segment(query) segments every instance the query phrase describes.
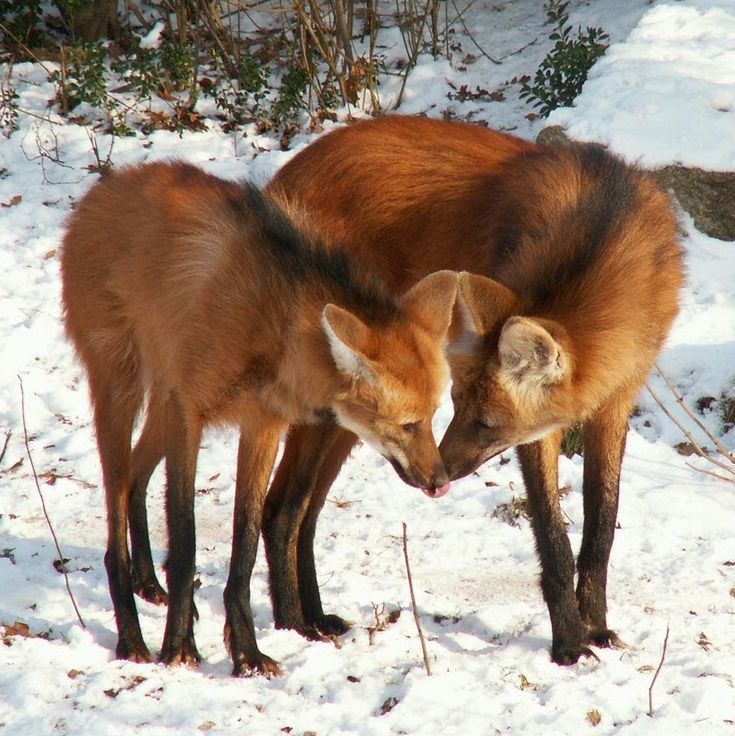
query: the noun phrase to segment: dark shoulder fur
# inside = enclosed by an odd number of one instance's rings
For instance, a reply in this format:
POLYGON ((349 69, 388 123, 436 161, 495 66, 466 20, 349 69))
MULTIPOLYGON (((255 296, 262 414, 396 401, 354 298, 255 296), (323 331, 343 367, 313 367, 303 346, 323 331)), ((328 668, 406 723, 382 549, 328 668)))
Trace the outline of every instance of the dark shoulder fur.
POLYGON ((564 148, 543 147, 515 161, 516 173, 512 184, 500 193, 503 208, 510 215, 502 219, 503 224, 497 234, 498 261, 496 277, 513 288, 518 278, 533 291, 526 295, 535 301, 544 301, 567 285, 584 278, 589 269, 598 265, 608 249, 616 244, 619 233, 634 209, 640 173, 597 144, 576 144, 564 148))
POLYGON ((381 324, 400 317, 400 310, 395 300, 378 278, 360 268, 344 247, 326 248, 321 242, 304 233, 275 200, 250 183, 240 184, 238 201, 232 201, 233 208, 244 218, 257 225, 262 235, 260 239, 262 246, 268 249, 268 255, 273 259, 280 274, 294 286, 307 281, 310 288, 322 288, 328 299, 352 311, 369 323, 381 324))

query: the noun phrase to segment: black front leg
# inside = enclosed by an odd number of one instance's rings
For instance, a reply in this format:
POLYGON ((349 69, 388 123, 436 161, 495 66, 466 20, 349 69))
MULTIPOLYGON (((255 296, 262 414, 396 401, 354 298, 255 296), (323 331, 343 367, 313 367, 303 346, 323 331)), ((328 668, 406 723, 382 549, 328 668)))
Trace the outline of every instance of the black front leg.
POLYGON ((268 481, 275 459, 280 433, 283 428, 282 424, 275 424, 249 432, 245 427, 241 428, 238 456, 232 554, 228 580, 224 593, 226 615, 225 630, 225 642, 232 656, 235 676, 262 674, 268 677, 282 674, 278 663, 261 652, 257 645, 250 601, 250 581, 255 561, 263 514, 263 508, 268 481))
POLYGON ((263 526, 263 533, 270 572, 270 590, 276 627, 296 630, 307 638, 314 639, 344 633, 350 626, 338 616, 323 614, 314 560, 314 536, 318 516, 331 486, 355 441, 355 435, 330 422, 314 426, 302 426, 293 428, 287 439, 283 455, 267 496, 263 526))
POLYGON ((166 421, 166 510, 169 539, 169 553, 166 570, 169 593, 169 603, 167 619, 160 659, 165 664, 181 664, 195 667, 201 660, 193 636, 193 600, 196 540, 195 535, 194 504, 196 463, 201 435, 201 424, 187 415, 176 396, 172 395, 167 404, 166 421))
POLYGON ((615 633, 608 629, 606 615, 607 611, 606 590, 608 564, 615 531, 619 494, 620 471, 624 452, 631 402, 620 398, 610 402, 584 425, 584 519, 583 538, 578 561, 578 583, 576 593, 581 616, 588 630, 589 641, 600 646, 624 646, 615 633))
POLYGON ((337 477, 342 466, 357 441, 356 435, 336 426, 329 436, 329 443, 324 443, 325 450, 318 468, 318 472, 313 479, 308 499, 308 507, 299 531, 298 546, 298 585, 304 619, 324 635, 332 637, 345 634, 351 627, 350 622, 335 614, 325 614, 322 605, 315 564, 314 543, 318 518, 326 500, 328 493, 337 477))
POLYGON ((558 493, 558 468, 559 434, 555 433, 545 439, 517 448, 527 493, 532 525, 541 566, 541 586, 544 598, 549 610, 552 629, 552 659, 556 664, 566 665, 576 663, 580 656, 593 654, 587 645, 587 632, 579 612, 574 590, 574 559, 560 508, 558 493))

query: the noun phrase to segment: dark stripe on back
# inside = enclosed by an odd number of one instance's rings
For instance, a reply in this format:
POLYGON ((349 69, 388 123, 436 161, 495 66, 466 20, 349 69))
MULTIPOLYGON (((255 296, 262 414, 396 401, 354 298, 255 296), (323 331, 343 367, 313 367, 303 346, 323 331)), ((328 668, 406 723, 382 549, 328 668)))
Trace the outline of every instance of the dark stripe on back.
MULTIPOLYGON (((538 303, 546 302, 562 292, 565 285, 580 281, 591 268, 598 264, 606 249, 614 243, 634 207, 637 188, 637 173, 620 159, 595 144, 577 144, 569 148, 552 149, 544 148, 523 158, 519 174, 527 185, 521 189, 516 186, 501 215, 504 221, 498 231, 498 279, 505 281, 504 274, 508 274, 508 286, 514 286, 514 261, 521 259, 521 247, 526 255, 531 255, 534 266, 530 275, 526 266, 522 278, 533 291, 528 296, 538 303), (568 176, 570 155, 581 182, 581 190, 576 200, 561 211, 553 208, 560 206, 545 191, 550 182, 539 180, 553 177, 556 171, 568 176)), ((558 180, 559 188, 565 187, 564 181, 558 180)))
POLYGON ((400 317, 400 309, 381 281, 364 272, 344 248, 327 248, 303 234, 279 205, 253 185, 246 183, 231 191, 231 200, 233 208, 246 223, 253 218, 258 224, 262 237, 257 239, 259 244, 268 249, 268 256, 274 260, 280 276, 287 279, 292 286, 305 283, 314 288, 323 287, 330 300, 348 309, 355 311, 360 318, 374 324, 382 324, 400 317))

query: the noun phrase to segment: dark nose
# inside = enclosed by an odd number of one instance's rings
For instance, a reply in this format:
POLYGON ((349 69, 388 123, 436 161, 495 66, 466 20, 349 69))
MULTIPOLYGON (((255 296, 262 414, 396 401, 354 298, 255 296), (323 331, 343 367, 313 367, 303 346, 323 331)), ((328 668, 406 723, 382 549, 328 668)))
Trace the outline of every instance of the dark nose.
POLYGON ((448 473, 443 463, 438 463, 435 467, 433 484, 430 486, 433 488, 439 488, 444 486, 448 484, 450 480, 448 473))

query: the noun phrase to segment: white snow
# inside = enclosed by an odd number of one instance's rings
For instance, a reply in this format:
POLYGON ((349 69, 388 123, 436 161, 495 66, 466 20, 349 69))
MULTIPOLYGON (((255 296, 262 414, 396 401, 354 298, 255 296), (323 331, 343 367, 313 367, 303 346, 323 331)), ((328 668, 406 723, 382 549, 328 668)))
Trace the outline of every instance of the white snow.
POLYGON ((612 46, 591 72, 582 94, 573 107, 555 111, 549 118, 550 122, 564 126, 572 138, 604 142, 618 152, 647 166, 654 167, 674 163, 714 170, 731 171, 735 169, 735 4, 730 0, 698 0, 693 2, 663 2, 649 11, 625 41, 612 46))
MULTIPOLYGON (((46 105, 55 93, 44 71, 25 63, 12 70, 22 109, 19 132, 0 142, 0 442, 13 430, 0 465, 0 627, 26 623, 32 635, 0 638, 0 733, 10 736, 233 735, 387 735, 595 734, 716 736, 735 732, 735 486, 707 474, 711 464, 672 449, 684 438, 644 389, 628 438, 617 531, 609 572, 609 621, 629 646, 565 668, 550 663, 550 622, 537 585, 538 567, 529 523, 512 526, 495 513, 524 491, 517 462, 491 462, 436 501, 403 484, 384 460, 368 447, 359 448, 342 470, 323 511, 317 536, 317 562, 324 606, 356 623, 337 647, 273 628, 264 555, 259 556, 251 587, 258 642, 287 672, 280 679, 233 679, 221 636, 224 619, 222 594, 228 568, 236 438, 232 432, 210 431, 204 438, 197 485, 198 644, 204 659, 199 671, 115 661, 116 631, 104 568, 105 510, 85 380, 61 328, 58 248, 66 214, 97 177, 86 168, 95 163, 86 129, 60 120, 46 105), (22 380, 30 449, 86 628, 80 627, 53 561, 57 559, 24 446, 19 376, 22 380), (409 554, 433 675, 426 676, 411 611, 401 540, 403 520, 408 526, 409 554), (652 690, 654 717, 648 717, 649 691, 669 627, 666 658, 652 690), (403 611, 398 621, 371 635, 368 630, 395 608, 403 611)), ((735 8, 731 0, 664 2, 600 0, 573 3, 573 23, 604 26, 613 41, 572 109, 556 111, 549 122, 564 124, 574 137, 603 141, 628 158, 652 165, 680 162, 716 169, 735 169, 735 8)), ((473 36, 501 65, 481 57, 463 66, 424 58, 407 86, 404 111, 465 116, 530 138, 541 128, 508 80, 534 70, 550 46, 540 2, 478 3, 466 17, 473 36), (447 97, 452 85, 504 90, 505 101, 461 102, 447 97)), ((688 274, 681 313, 659 362, 693 409, 702 396, 716 400, 700 419, 733 451, 735 429, 723 435, 716 404, 723 393, 735 394, 735 245, 705 237, 682 215, 688 274)), ((217 174, 266 181, 289 157, 271 137, 252 134, 238 141, 214 128, 205 133, 117 139, 110 155, 116 164, 178 156, 217 174)), ((560 462, 560 482, 572 488, 563 501, 573 547, 578 548, 582 531, 581 458, 560 462)), ((156 563, 165 557, 161 469, 152 478, 149 506, 156 563)), ((166 610, 138 602, 143 632, 153 651, 160 645, 166 610)), ((649 384, 677 417, 691 425, 658 375, 649 384)), ((447 398, 435 419, 439 436, 452 414, 447 398)), ((107 155, 111 140, 97 133, 100 155, 107 155)), ((308 143, 309 135, 299 135, 292 150, 308 143)), ((477 50, 463 37, 463 53, 477 50)), ((712 444, 693 426, 698 442, 712 444)))

